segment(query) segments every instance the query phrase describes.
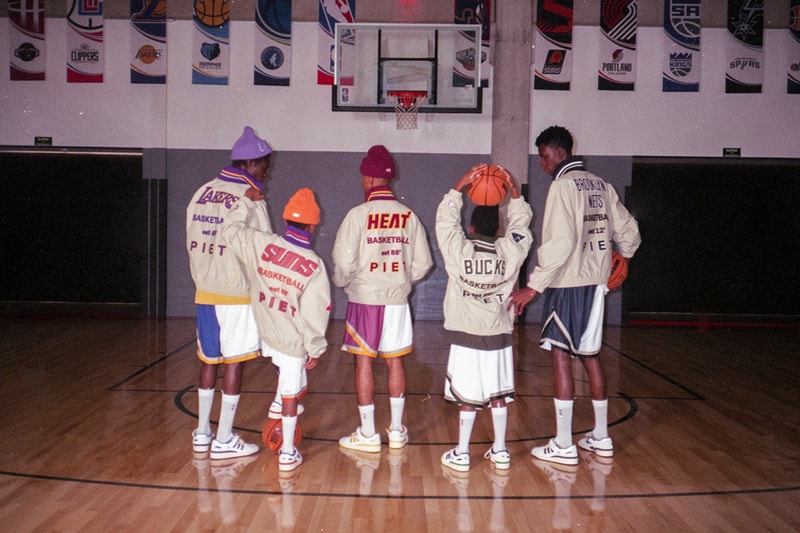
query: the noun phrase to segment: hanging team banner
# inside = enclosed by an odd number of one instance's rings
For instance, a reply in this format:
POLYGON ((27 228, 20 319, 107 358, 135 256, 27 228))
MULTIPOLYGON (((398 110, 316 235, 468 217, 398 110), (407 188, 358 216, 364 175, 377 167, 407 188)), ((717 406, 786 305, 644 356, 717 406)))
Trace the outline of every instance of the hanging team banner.
POLYGON ((535 39, 536 45, 534 49, 535 54, 534 89, 557 90, 569 90, 571 82, 572 62, 573 57, 572 46, 573 12, 573 0, 537 0, 536 34, 535 39))
POLYGON ((598 73, 598 90, 633 91, 636 75, 636 39, 638 18, 637 13, 637 0, 601 0, 601 40, 599 49, 600 67, 598 73))
POLYGON ((46 63, 45 48, 45 15, 44 0, 11 0, 8 5, 10 55, 10 81, 45 80, 46 63))
POLYGON ((68 0, 67 9, 67 50, 68 54, 67 67, 67 82, 74 83, 102 83, 103 79, 105 55, 104 51, 103 14, 103 0, 68 0))
POLYGON ((166 84, 166 54, 167 50, 166 27, 166 16, 167 0, 130 0, 131 51, 132 55, 130 66, 130 81, 134 84, 166 84))
MULTIPOLYGON (((491 0, 455 0, 454 24, 481 24, 481 55, 480 59, 481 67, 481 87, 488 87, 489 81, 488 69, 484 69, 483 65, 489 56, 490 38, 491 0)), ((454 64, 453 87, 462 87, 472 84, 475 77, 468 74, 475 71, 477 59, 474 55, 470 39, 463 37, 461 43, 456 42, 456 60, 454 64)))
POLYGON ((227 85, 230 67, 230 42, 229 38, 230 0, 194 0, 193 16, 194 26, 193 35, 192 70, 192 83, 200 85, 227 85))
POLYGON ((764 4, 763 0, 728 0, 728 16, 727 27, 729 35, 726 49, 728 61, 726 73, 725 88, 725 93, 761 93, 764 75, 763 66, 764 59, 763 46, 763 12, 764 4))
POLYGON ((664 22, 665 62, 662 79, 662 92, 698 92, 700 83, 701 0, 664 0, 664 22))
POLYGON ((319 6, 318 66, 317 75, 317 84, 322 85, 333 85, 334 79, 334 54, 335 26, 336 22, 355 23, 355 0, 319 0, 319 6))
POLYGON ((787 86, 787 94, 800 94, 800 0, 791 0, 790 8, 789 21, 790 42, 789 49, 789 64, 787 86))
POLYGON ((255 10, 256 27, 255 44, 254 85, 285 86, 290 86, 291 62, 291 12, 292 4, 291 0, 258 0, 255 10))

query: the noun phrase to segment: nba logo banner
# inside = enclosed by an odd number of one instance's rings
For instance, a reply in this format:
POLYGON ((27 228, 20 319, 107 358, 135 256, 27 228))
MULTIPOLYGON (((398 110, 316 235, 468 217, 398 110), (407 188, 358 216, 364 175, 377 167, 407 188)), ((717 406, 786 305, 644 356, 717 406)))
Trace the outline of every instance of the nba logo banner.
POLYGON ((789 52, 790 61, 788 73, 787 90, 787 94, 800 94, 800 0, 792 0, 790 5, 789 28, 790 37, 789 52))
POLYGON ((601 12, 601 40, 599 48, 600 66, 598 73, 598 90, 633 91, 636 75, 636 40, 638 19, 637 12, 637 0, 601 0, 600 8, 601 12))
POLYGON ((699 92, 700 75, 701 0, 664 0, 664 39, 666 56, 662 79, 662 92, 699 92))
POLYGON ((10 48, 10 80, 44 80, 46 67, 45 44, 45 15, 44 0, 11 0, 8 5, 10 48))
POLYGON ((333 85, 335 36, 335 26, 336 22, 355 23, 355 0, 319 0, 319 9, 318 13, 319 21, 318 58, 317 83, 321 85, 333 85))
POLYGON ((255 13, 257 31, 255 35, 255 48, 254 85, 290 86, 291 62, 291 0, 258 0, 255 13))
POLYGON ((570 90, 572 63, 573 0, 537 0, 536 34, 534 82, 534 89, 557 90, 570 90))
POLYGON ((194 0, 193 17, 194 22, 193 37, 192 66, 192 84, 227 85, 230 66, 230 43, 229 36, 230 0, 194 0))
POLYGON ((131 51, 133 55, 130 65, 130 77, 131 83, 152 84, 166 84, 166 14, 167 0, 131 0, 130 4, 131 42, 131 51))
POLYGON ((728 0, 728 16, 727 27, 728 31, 727 54, 728 63, 726 69, 725 93, 761 93, 764 73, 763 68, 764 57, 763 48, 763 0, 728 0))
POLYGON ((102 0, 68 0, 67 19, 68 23, 67 44, 68 59, 67 64, 67 82, 88 83, 103 83, 104 61, 103 4, 102 0))
MULTIPOLYGON (((481 25, 481 58, 474 57, 472 44, 474 40, 463 38, 460 44, 456 43, 456 54, 454 66, 453 87, 462 87, 473 84, 474 76, 469 74, 476 70, 476 62, 481 61, 481 87, 488 87, 489 81, 488 69, 483 68, 488 56, 490 40, 491 0, 455 0, 454 24, 476 24, 481 25)), ((463 37, 459 33, 459 38, 463 37)))

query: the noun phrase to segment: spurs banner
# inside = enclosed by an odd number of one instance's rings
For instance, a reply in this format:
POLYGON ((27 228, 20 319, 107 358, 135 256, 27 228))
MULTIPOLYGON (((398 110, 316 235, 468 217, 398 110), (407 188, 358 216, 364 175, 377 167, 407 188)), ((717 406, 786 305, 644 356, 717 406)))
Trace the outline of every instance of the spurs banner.
POLYGON ((319 21, 317 82, 320 85, 333 85, 335 26, 336 22, 355 23, 355 0, 319 0, 319 9, 318 13, 319 21))
MULTIPOLYGON (((491 0, 455 0, 454 24, 481 24, 481 58, 474 57, 470 39, 464 38, 462 43, 456 43, 456 55, 454 64, 453 87, 462 87, 473 83, 474 76, 469 76, 470 72, 475 70, 478 61, 483 65, 489 56, 490 38, 491 0)), ((489 71, 481 66, 481 87, 488 87, 489 81, 489 71)))
POLYGON ((662 92, 699 92, 700 72, 701 4, 700 0, 664 0, 664 26, 665 60, 662 79, 662 92))
POLYGON ((192 83, 200 85, 206 84, 213 85, 227 85, 230 67, 230 42, 229 38, 230 12, 231 2, 227 0, 194 0, 193 19, 192 83))
POLYGON ((102 0, 68 0, 67 7, 67 20, 68 24, 67 37, 67 82, 86 83, 103 83, 104 61, 103 4, 102 0))
POLYGON ((535 47, 534 89, 559 90, 569 90, 571 81, 572 59, 573 0, 537 0, 535 47))
POLYGON ((634 90, 636 74, 636 41, 638 17, 637 12, 637 0, 601 0, 600 8, 601 12, 601 38, 599 53, 598 90, 630 91, 634 90))
POLYGON ((291 33, 292 27, 291 16, 292 0, 258 0, 255 9, 256 30, 255 41, 254 85, 289 86, 291 71, 291 33))
POLYGON ((130 82, 136 84, 166 84, 166 54, 167 50, 166 23, 167 0, 130 0, 131 57, 130 70, 130 82))
POLYGON ((10 80, 45 80, 46 63, 45 48, 45 15, 44 0, 11 0, 8 5, 10 56, 10 80))
POLYGON ((764 4, 763 0, 728 0, 727 25, 728 32, 727 41, 727 61, 725 87, 725 93, 761 93, 764 75, 763 66, 764 61, 763 44, 763 12, 764 4))
POLYGON ((787 86, 787 90, 788 94, 800 94, 800 0, 791 0, 789 19, 790 42, 789 47, 789 64, 787 86))

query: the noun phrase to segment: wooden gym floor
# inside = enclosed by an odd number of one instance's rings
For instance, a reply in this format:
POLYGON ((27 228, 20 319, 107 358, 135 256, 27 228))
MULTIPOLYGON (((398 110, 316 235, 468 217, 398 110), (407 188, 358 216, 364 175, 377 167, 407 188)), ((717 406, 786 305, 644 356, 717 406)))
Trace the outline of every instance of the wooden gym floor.
MULTIPOLYGON (((408 377, 406 418, 412 442, 400 453, 349 455, 339 450, 337 439, 352 432, 358 423, 351 356, 339 351, 343 322, 333 321, 329 331, 330 348, 309 378, 311 388, 300 421, 305 435, 300 447, 306 462, 292 475, 279 475, 271 452, 220 465, 192 454, 189 436, 195 426, 197 366, 192 319, 157 321, 116 319, 0 319, 0 391, 3 435, 0 458, 0 523, 6 532, 276 531, 441 532, 464 531, 799 531, 800 523, 800 329, 607 328, 602 355, 609 381, 611 431, 617 453, 609 462, 582 453, 579 466, 569 468, 537 462, 528 454, 531 446, 545 443, 554 432, 550 355, 537 347, 538 324, 517 328, 517 401, 510 405, 508 439, 513 465, 506 475, 495 472, 481 456, 491 443, 491 419, 488 412, 479 412, 471 446, 472 468, 467 475, 450 475, 440 467, 439 456, 457 441, 457 407, 444 403, 442 392, 448 349, 437 321, 415 324, 416 351, 405 360, 408 377)), ((245 439, 256 443, 277 381, 270 361, 248 362, 236 426, 245 439)), ((579 371, 574 423, 576 437, 591 428, 592 416, 585 376, 579 371)), ((383 364, 376 362, 376 424, 389 425, 383 364)), ((211 418, 218 415, 218 398, 211 418)))

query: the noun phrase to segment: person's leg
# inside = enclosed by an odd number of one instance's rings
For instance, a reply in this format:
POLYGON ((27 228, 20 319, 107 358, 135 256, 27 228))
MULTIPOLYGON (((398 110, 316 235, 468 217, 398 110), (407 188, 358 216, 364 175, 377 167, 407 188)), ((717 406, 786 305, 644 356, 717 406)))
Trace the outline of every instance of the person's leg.
POLYGON ((223 391, 217 435, 217 440, 222 443, 228 442, 232 436, 234 419, 240 396, 243 363, 226 364, 223 382, 223 391))
POLYGON ((456 453, 460 454, 469 453, 469 445, 476 417, 476 412, 475 408, 468 406, 462 406, 459 412, 459 436, 458 445, 456 449, 456 453))
POLYGON ((596 439, 603 439, 608 436, 607 423, 608 402, 607 399, 607 385, 604 370, 601 362, 599 356, 581 359, 581 360, 588 373, 593 409, 595 417, 595 425, 592 433, 596 439))
POLYGON ((213 405, 215 390, 215 384, 217 372, 217 365, 202 363, 199 375, 198 398, 198 422, 196 434, 207 435, 211 435, 210 416, 213 405))
POLYGON ((374 379, 372 366, 374 358, 363 355, 355 355, 355 386, 356 394, 359 410, 361 431, 363 435, 368 437, 375 434, 374 411, 374 379))
POLYGON ((494 434, 494 439, 492 449, 496 452, 506 450, 506 437, 508 412, 506 403, 504 399, 499 399, 491 401, 491 410, 494 434))
POLYGON ((552 352, 554 388, 554 402, 557 426, 556 442, 559 447, 565 448, 572 445, 572 418, 574 399, 574 387, 571 356, 562 350, 554 348, 552 352))
POLYGON ((403 357, 395 357, 384 360, 387 367, 387 371, 388 387, 390 399, 390 408, 391 420, 390 429, 394 431, 403 431, 403 418, 405 403, 405 396, 406 378, 403 361, 403 357))

